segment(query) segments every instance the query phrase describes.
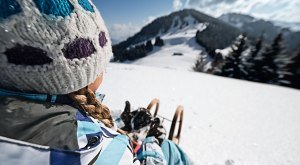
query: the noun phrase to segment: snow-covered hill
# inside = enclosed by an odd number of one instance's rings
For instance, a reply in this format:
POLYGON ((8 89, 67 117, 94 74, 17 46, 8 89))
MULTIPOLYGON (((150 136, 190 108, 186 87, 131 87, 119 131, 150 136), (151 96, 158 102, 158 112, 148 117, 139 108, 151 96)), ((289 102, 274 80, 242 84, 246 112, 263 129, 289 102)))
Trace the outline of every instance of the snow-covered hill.
POLYGON ((171 119, 177 105, 182 104, 185 108, 185 113, 182 139, 180 144, 188 154, 195 164, 212 165, 283 165, 293 165, 300 164, 300 95, 300 91, 286 88, 230 79, 198 73, 158 68, 124 64, 111 64, 106 73, 104 82, 99 91, 107 95, 104 101, 115 113, 124 108, 126 99, 130 101, 134 107, 147 106, 150 100, 156 97, 161 100, 161 107, 159 114, 171 119))
POLYGON ((195 36, 197 31, 202 31, 206 29, 207 25, 206 23, 202 23, 198 24, 198 23, 193 24, 196 20, 190 17, 189 22, 191 22, 189 26, 180 29, 179 26, 174 26, 165 34, 160 37, 164 40, 164 47, 154 47, 153 51, 149 53, 149 55, 145 57, 132 62, 132 64, 148 66, 152 66, 172 69, 179 70, 191 70, 195 62, 201 53, 203 49, 196 42, 195 36), (182 55, 174 55, 174 53, 180 54, 182 55))
MULTIPOLYGON (((118 61, 122 62, 128 60, 135 60, 141 58, 145 56, 142 52, 140 55, 135 55, 139 53, 131 53, 129 56, 127 51, 134 49, 137 46, 144 44, 150 40, 154 40, 157 36, 167 40, 172 45, 182 45, 186 48, 179 48, 182 51, 182 49, 187 49, 186 45, 192 48, 190 49, 197 49, 198 45, 191 43, 183 42, 194 37, 195 39, 197 30, 202 30, 201 35, 198 39, 207 46, 208 44, 213 49, 222 49, 228 47, 236 38, 241 32, 239 29, 224 22, 218 19, 192 9, 185 9, 180 11, 174 12, 168 15, 160 17, 156 19, 152 22, 141 29, 141 31, 124 41, 118 44, 113 46, 114 56, 114 61, 118 61), (186 30, 188 36, 184 36, 186 30), (205 30, 203 29, 203 25, 205 25, 205 30), (180 38, 181 35, 184 38, 180 38)), ((145 55, 150 55, 147 51, 145 55)), ((174 47, 176 51, 177 47, 174 47)))

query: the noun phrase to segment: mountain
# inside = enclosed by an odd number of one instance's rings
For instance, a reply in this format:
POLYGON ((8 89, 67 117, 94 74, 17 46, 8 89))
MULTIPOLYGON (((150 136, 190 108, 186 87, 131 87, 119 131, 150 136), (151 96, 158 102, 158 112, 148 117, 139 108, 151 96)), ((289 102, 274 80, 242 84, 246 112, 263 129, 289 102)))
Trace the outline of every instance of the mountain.
MULTIPOLYGON (((168 33, 164 34, 161 34, 161 38, 164 42, 164 46, 160 47, 156 46, 152 51, 148 53, 146 57, 141 58, 131 62, 133 64, 147 66, 154 66, 162 68, 166 68, 176 70, 192 70, 192 66, 198 58, 200 54, 205 54, 203 53, 204 49, 196 42, 195 34, 199 31, 204 32, 208 27, 206 23, 198 23, 191 25, 187 26, 180 29, 174 28, 170 29, 168 33)), ((189 16, 190 22, 195 21, 189 16)))
MULTIPOLYGON (((136 46, 143 44, 149 40, 153 40, 155 37, 175 34, 178 32, 183 32, 183 29, 187 30, 187 29, 191 30, 191 28, 194 32, 193 36, 195 37, 198 30, 202 30, 199 36, 199 40, 207 45, 210 45, 211 49, 220 49, 228 47, 235 39, 241 32, 239 29, 226 23, 221 20, 212 17, 202 13, 193 9, 185 9, 156 19, 152 22, 143 28, 138 33, 124 41, 118 44, 113 46, 114 56, 114 60, 117 61, 133 60, 145 56, 145 54, 138 56, 128 58, 128 54, 125 52, 136 46), (205 29, 200 29, 205 25, 205 29)), ((181 43, 176 43, 172 45, 177 45, 181 43)))
POLYGON ((279 26, 283 28, 287 28, 291 30, 292 31, 296 31, 294 32, 299 31, 300 31, 300 22, 291 22, 277 21, 271 21, 277 26, 279 26))
POLYGON ((284 26, 282 25, 282 21, 280 27, 278 22, 276 23, 269 21, 264 20, 262 19, 258 19, 254 17, 247 15, 236 13, 227 13, 229 14, 224 14, 219 17, 219 19, 229 24, 238 28, 243 32, 245 32, 250 39, 254 40, 262 35, 263 35, 264 39, 267 43, 271 43, 278 33, 282 32, 283 34, 284 42, 287 49, 287 51, 291 52, 295 51, 299 49, 300 43, 300 31, 293 31, 288 28, 286 28, 287 26, 288 25, 284 26))
POLYGON ((262 34, 264 37, 264 44, 270 44, 279 32, 283 33, 286 51, 290 53, 291 52, 298 51, 300 44, 300 32, 295 32, 288 29, 277 26, 272 22, 259 19, 246 15, 233 13, 225 14, 216 19, 193 9, 184 9, 156 19, 152 22, 141 29, 141 31, 124 41, 113 46, 114 57, 113 61, 118 61, 123 62, 125 61, 140 65, 155 66, 157 65, 161 67, 183 70, 191 70, 192 67, 199 55, 206 55, 217 49, 222 50, 228 50, 228 47, 234 42, 238 35, 245 33, 250 42, 254 43, 262 34), (159 37, 165 42, 164 46, 153 46, 157 37, 159 37))
MULTIPOLYGON (((199 73, 158 68, 154 67, 139 66, 126 64, 112 63, 107 69, 107 74, 104 81, 99 90, 99 92, 107 94, 103 104, 107 105, 117 117, 124 108, 125 101, 129 100, 135 108, 142 107, 146 107, 153 98, 159 98, 161 103, 158 114, 172 120, 175 109, 177 105, 183 105, 185 109, 180 145, 188 155, 194 164, 217 165, 295 165, 300 164, 300 159, 299 155, 300 151, 300 113, 299 109, 300 105, 300 91, 276 86, 243 81, 220 77, 199 73)), ((164 124, 168 132, 171 123, 164 119, 164 124)))

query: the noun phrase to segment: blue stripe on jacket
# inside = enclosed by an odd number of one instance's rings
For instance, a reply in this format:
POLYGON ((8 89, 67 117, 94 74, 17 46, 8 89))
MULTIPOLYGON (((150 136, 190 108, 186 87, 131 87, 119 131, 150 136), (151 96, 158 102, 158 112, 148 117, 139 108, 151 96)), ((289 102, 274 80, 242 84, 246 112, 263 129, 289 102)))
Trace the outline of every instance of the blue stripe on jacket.
POLYGON ((127 136, 123 135, 117 135, 112 141, 106 148, 101 155, 100 155, 95 163, 97 165, 118 165, 126 149, 129 144, 129 140, 127 136))

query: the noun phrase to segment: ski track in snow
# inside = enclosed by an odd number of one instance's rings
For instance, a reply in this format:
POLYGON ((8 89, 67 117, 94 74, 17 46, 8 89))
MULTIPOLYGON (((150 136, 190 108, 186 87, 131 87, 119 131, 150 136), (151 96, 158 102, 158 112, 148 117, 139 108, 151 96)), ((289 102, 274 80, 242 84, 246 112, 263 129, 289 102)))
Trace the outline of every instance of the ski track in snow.
MULTIPOLYGON (((194 164, 215 165, 289 165, 293 165, 300 164, 300 91, 288 88, 224 78, 200 73, 124 64, 110 64, 103 83, 99 90, 107 95, 103 103, 108 105, 114 113, 119 113, 125 106, 125 101, 129 100, 135 109, 142 106, 146 107, 153 98, 159 98, 161 102, 159 114, 172 120, 177 105, 183 105, 185 109, 183 128, 180 146, 186 151, 194 164)), ((165 122, 167 129, 169 129, 169 124, 165 122)))

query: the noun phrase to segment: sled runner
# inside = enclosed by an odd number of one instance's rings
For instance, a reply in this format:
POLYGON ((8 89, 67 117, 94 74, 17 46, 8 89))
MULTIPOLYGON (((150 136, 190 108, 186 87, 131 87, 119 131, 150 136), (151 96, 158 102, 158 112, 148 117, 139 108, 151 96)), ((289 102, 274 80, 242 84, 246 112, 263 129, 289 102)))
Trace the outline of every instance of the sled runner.
MULTIPOLYGON (((158 116, 164 120, 171 121, 171 125, 169 133, 168 139, 172 141, 176 144, 179 144, 183 120, 183 113, 184 109, 183 106, 178 106, 174 115, 172 121, 164 117, 160 116, 158 116), (175 130, 177 127, 177 134, 174 135, 175 130), (180 125, 177 125, 178 124, 180 125)), ((153 107, 154 106, 155 106, 155 110, 153 116, 156 117, 158 113, 159 109, 160 102, 159 100, 155 98, 150 103, 147 108, 148 111, 150 112, 153 107)))
POLYGON ((172 140, 175 144, 179 144, 180 140, 181 131, 182 127, 183 117, 183 112, 184 110, 182 106, 178 106, 174 115, 171 126, 169 134, 169 140, 172 140), (174 133, 176 127, 177 121, 179 124, 177 129, 177 133, 175 136, 174 133))
POLYGON ((157 136, 161 136, 167 134, 161 129, 164 129, 162 125, 162 124, 165 120, 171 122, 171 127, 170 127, 168 139, 172 141, 176 144, 179 144, 181 135, 182 124, 183 120, 183 115, 184 109, 182 106, 178 106, 172 120, 169 119, 162 116, 158 115, 160 105, 160 101, 157 99, 153 99, 146 108, 140 108, 136 110, 131 112, 131 106, 129 102, 127 100, 126 105, 124 111, 121 116, 121 118, 123 121, 125 126, 118 131, 124 134, 125 133, 130 134, 131 132, 140 131, 139 133, 143 135, 145 137, 149 135, 157 136), (154 109, 154 113, 152 115, 151 110, 154 109), (143 128, 150 127, 150 129, 145 129, 143 128))

